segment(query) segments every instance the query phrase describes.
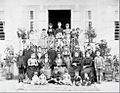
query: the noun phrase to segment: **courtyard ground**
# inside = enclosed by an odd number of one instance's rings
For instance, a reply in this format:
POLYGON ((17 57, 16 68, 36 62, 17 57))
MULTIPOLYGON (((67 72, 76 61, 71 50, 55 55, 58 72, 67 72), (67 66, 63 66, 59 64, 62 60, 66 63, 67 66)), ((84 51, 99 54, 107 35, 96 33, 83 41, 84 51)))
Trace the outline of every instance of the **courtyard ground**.
POLYGON ((119 82, 111 81, 113 82, 107 82, 105 81, 100 84, 94 84, 90 86, 78 86, 72 85, 74 86, 59 85, 52 84, 44 85, 39 86, 41 85, 34 85, 34 86, 30 84, 24 84, 24 88, 23 90, 19 90, 18 87, 18 81, 16 80, 0 80, 0 92, 45 92, 43 91, 52 92, 50 91, 54 92, 59 91, 59 92, 61 91, 66 92, 64 91, 73 92, 71 91, 80 92, 78 91, 83 92, 103 92, 101 91, 108 92, 119 92, 119 82))

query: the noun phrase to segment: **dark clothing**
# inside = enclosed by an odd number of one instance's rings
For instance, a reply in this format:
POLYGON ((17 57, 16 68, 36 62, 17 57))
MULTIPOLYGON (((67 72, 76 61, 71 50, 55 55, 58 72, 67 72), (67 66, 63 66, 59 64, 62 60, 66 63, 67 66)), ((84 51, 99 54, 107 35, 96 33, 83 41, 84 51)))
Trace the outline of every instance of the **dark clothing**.
POLYGON ((55 50, 51 49, 49 50, 48 51, 48 55, 50 60, 53 61, 55 60, 57 56, 57 52, 55 50))
POLYGON ((69 70, 69 73, 71 77, 71 81, 73 82, 74 81, 75 73, 77 69, 77 67, 75 66, 71 66, 69 70))
POLYGON ((23 56, 25 56, 25 60, 26 66, 27 68, 27 63, 29 58, 30 58, 32 53, 35 53, 30 49, 27 50, 26 48, 24 51, 23 49, 23 56))
POLYGON ((24 67, 26 66, 25 57, 23 56, 18 56, 17 59, 17 67, 21 67, 19 68, 24 67))
POLYGON ((47 33, 49 37, 50 36, 55 34, 55 30, 53 29, 48 29, 47 33))
POLYGON ((51 61, 51 68, 53 71, 55 64, 55 60, 57 56, 57 52, 55 50, 51 49, 49 51, 48 49, 48 54, 49 58, 51 61))
POLYGON ((34 72, 39 72, 39 70, 37 66, 28 66, 27 69, 27 75, 30 80, 32 80, 32 78, 34 74, 34 72))
POLYGON ((24 67, 19 67, 18 66, 19 74, 24 74, 24 67))
POLYGON ((63 35, 63 29, 61 28, 57 28, 55 32, 55 36, 57 33, 62 33, 63 35))
POLYGON ((71 33, 71 38, 76 38, 77 36, 77 39, 79 35, 77 35, 79 34, 71 31, 70 35, 71 33))
POLYGON ((84 58, 82 62, 82 66, 84 66, 91 67, 93 62, 92 58, 84 58))
POLYGON ((96 56, 96 55, 94 51, 89 50, 85 51, 85 56, 88 51, 90 54, 90 56, 93 60, 96 56))
POLYGON ((19 74, 18 77, 18 82, 23 82, 25 71, 26 64, 25 61, 25 57, 23 56, 18 56, 17 59, 17 65, 19 74))
POLYGON ((78 71, 81 71, 81 66, 83 58, 83 53, 79 50, 80 51, 76 51, 72 52, 72 56, 73 58, 72 63, 77 63, 77 67, 78 71), (78 57, 75 56, 75 53, 78 53, 78 57))
POLYGON ((78 53, 78 57, 83 58, 83 54, 82 51, 78 50, 76 50, 72 52, 71 55, 74 59, 75 55, 75 53, 78 53))
POLYGON ((84 78, 84 73, 87 73, 89 76, 91 81, 93 77, 93 70, 92 63, 93 65, 93 60, 90 56, 89 58, 84 58, 82 64, 81 76, 83 80, 84 78), (86 66, 85 68, 82 67, 86 66))

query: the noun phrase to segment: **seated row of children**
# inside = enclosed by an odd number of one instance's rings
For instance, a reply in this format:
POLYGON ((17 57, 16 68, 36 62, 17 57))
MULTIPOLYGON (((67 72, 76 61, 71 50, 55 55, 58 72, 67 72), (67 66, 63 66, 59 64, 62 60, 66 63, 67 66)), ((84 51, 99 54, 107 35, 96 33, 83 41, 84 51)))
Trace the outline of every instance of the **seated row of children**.
MULTIPOLYGON (((27 72, 26 70, 27 77, 29 81, 29 83, 34 84, 41 84, 54 83, 61 84, 72 85, 75 81, 75 85, 91 85, 92 82, 94 77, 94 71, 93 64, 95 64, 96 74, 97 72, 98 81, 102 80, 101 79, 103 66, 103 60, 101 56, 100 58, 100 52, 98 51, 94 61, 90 56, 90 53, 88 52, 86 52, 85 57, 81 56, 77 56, 80 55, 82 55, 82 53, 78 54, 75 51, 74 55, 76 56, 72 56, 70 62, 64 60, 64 59, 61 53, 57 53, 57 56, 54 61, 50 59, 50 54, 49 56, 47 52, 42 59, 42 57, 39 58, 41 59, 37 59, 35 53, 32 53, 30 59, 28 59, 27 64, 27 72)), ((24 79, 22 75, 24 74, 24 66, 26 65, 24 61, 24 56, 22 56, 22 52, 21 50, 20 55, 17 59, 17 63, 19 71, 19 82, 23 82, 23 78, 24 79)))

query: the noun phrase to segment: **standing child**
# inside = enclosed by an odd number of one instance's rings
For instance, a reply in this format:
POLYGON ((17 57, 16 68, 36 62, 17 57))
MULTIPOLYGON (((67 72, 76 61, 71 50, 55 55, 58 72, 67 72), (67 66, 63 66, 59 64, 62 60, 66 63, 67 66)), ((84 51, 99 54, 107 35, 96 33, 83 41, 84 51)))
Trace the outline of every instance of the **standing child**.
POLYGON ((100 52, 98 50, 96 53, 97 56, 95 58, 95 67, 97 75, 97 80, 100 85, 101 79, 102 81, 103 75, 104 66, 103 63, 104 65, 103 57, 100 56, 100 52))
POLYGON ((19 56, 17 58, 17 65, 19 72, 18 82, 21 83, 19 82, 23 82, 24 76, 24 70, 26 66, 25 61, 25 57, 21 55, 23 55, 23 51, 21 49, 19 52, 19 56))

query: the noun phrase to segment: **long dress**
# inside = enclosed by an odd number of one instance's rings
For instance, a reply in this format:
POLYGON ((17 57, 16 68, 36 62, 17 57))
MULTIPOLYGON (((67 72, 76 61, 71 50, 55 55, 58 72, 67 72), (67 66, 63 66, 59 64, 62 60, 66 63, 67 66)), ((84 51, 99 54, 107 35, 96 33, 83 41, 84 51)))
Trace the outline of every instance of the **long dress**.
POLYGON ((84 48, 85 36, 84 32, 81 32, 79 35, 79 40, 78 38, 79 41, 80 49, 83 50, 84 53, 84 48))
POLYGON ((48 37, 47 39, 47 33, 46 32, 42 32, 40 38, 39 42, 39 46, 41 46, 41 48, 47 48, 47 41, 48 37))
POLYGON ((39 46, 43 49, 41 49, 43 54, 45 53, 48 47, 48 42, 47 44, 48 39, 47 34, 46 32, 42 32, 40 37, 39 40, 39 44, 38 42, 39 46))
POLYGON ((70 44, 70 34, 71 30, 69 29, 65 29, 64 31, 66 35, 66 39, 68 47, 70 44))
POLYGON ((84 58, 82 63, 82 67, 81 74, 82 78, 84 78, 84 73, 87 73, 92 81, 93 73, 94 73, 93 70, 92 63, 93 65, 93 60, 90 56, 89 58, 84 58), (85 65, 85 69, 84 67, 85 65))

